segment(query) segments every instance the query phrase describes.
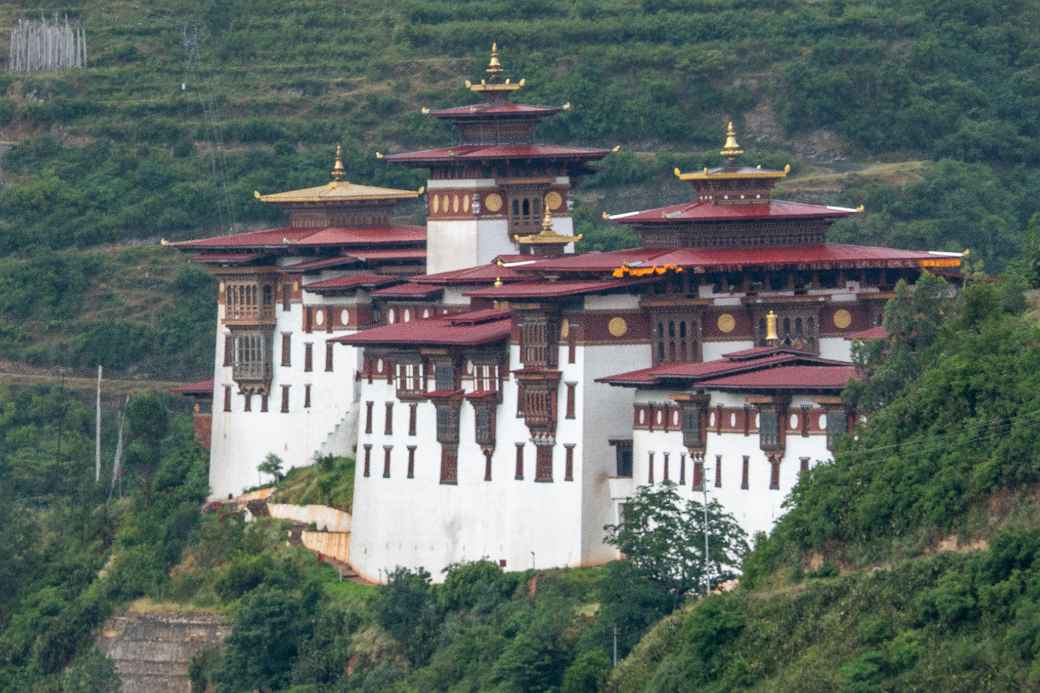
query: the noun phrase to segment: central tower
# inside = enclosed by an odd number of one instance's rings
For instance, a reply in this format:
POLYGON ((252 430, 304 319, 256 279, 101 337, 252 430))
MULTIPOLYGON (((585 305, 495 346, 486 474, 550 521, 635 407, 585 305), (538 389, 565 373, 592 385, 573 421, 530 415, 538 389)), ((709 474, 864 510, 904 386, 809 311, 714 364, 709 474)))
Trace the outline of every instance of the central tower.
POLYGON ((431 274, 485 264, 497 257, 520 252, 517 237, 538 233, 547 207, 557 234, 573 235, 570 194, 575 177, 588 171, 587 163, 603 158, 609 150, 541 144, 535 143, 535 130, 540 121, 570 108, 518 104, 510 99, 526 82, 504 78, 497 45, 493 44, 485 78, 476 83, 465 81, 467 88, 484 99, 475 104, 428 112, 430 116, 453 123, 458 144, 450 147, 386 155, 387 162, 430 168, 427 190, 427 272, 431 274))

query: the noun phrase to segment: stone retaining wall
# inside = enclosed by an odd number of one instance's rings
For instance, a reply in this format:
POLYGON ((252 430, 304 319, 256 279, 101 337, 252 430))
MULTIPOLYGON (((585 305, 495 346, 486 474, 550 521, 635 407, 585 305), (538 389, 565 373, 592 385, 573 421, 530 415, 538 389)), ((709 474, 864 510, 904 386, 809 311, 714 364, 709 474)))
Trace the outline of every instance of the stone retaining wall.
POLYGON ((145 614, 128 613, 110 618, 97 638, 98 647, 112 659, 122 681, 122 693, 190 693, 189 665, 192 659, 198 652, 221 644, 232 630, 222 616, 213 614, 149 613, 145 614))

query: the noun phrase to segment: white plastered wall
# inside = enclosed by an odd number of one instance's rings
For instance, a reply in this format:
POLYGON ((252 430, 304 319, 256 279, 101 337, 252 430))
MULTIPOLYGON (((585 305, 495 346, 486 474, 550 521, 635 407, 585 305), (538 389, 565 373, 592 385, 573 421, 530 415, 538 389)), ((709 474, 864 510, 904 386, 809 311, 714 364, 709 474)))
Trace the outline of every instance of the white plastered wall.
POLYGON ((341 330, 329 333, 324 331, 303 332, 303 306, 293 302, 287 312, 279 304, 276 311, 277 321, 272 337, 273 369, 267 412, 261 412, 261 396, 253 395, 251 411, 245 411, 245 401, 232 377, 232 368, 224 365, 224 326, 218 323, 214 373, 214 397, 210 454, 210 496, 215 499, 236 495, 246 488, 270 481, 259 474, 256 468, 269 452, 282 458, 285 470, 312 464, 315 453, 345 455, 353 454, 357 413, 355 398, 354 376, 359 367, 359 350, 354 347, 333 344, 333 372, 325 372, 325 341, 352 332, 341 330), (281 366, 282 333, 291 333, 291 366, 281 366), (313 344, 313 372, 304 372, 304 345, 309 342, 313 344), (281 387, 284 383, 290 385, 289 413, 281 413, 281 387), (231 387, 231 412, 224 411, 225 386, 231 387), (311 384, 311 407, 304 408, 305 384, 311 384))

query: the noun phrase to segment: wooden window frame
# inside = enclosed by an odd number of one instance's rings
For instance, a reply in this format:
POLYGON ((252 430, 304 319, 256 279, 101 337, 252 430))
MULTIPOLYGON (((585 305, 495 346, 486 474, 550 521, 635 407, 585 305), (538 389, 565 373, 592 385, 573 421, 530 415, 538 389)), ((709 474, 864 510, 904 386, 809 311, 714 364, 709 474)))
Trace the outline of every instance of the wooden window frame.
POLYGON ((416 446, 412 445, 407 447, 408 453, 408 462, 406 478, 410 479, 414 479, 414 470, 416 446))
POLYGON ((663 458, 662 482, 666 482, 670 481, 670 452, 665 452, 662 454, 663 458))
POLYGON ((366 409, 365 434, 372 434, 373 428, 373 415, 374 401, 366 401, 365 405, 366 409))
POLYGON ((565 466, 564 481, 574 481, 574 452, 575 444, 564 444, 565 452, 565 466))
POLYGON ((292 284, 288 282, 284 282, 281 286, 282 300, 282 308, 283 312, 287 312, 291 310, 292 288, 292 284))
POLYGON ((418 403, 413 402, 409 404, 409 412, 408 435, 412 437, 416 436, 417 422, 417 413, 418 403))
POLYGON ((781 460, 777 458, 769 460, 770 468, 770 479, 769 490, 780 490, 780 472, 781 460))
POLYGON ((678 482, 680 486, 685 486, 686 480, 686 454, 681 452, 680 457, 680 471, 679 482, 678 482))
POLYGON ((234 340, 232 335, 229 334, 224 336, 224 344, 223 367, 229 367, 233 366, 234 346, 234 340))
POLYGON ((648 471, 647 482, 649 486, 655 483, 654 472, 654 452, 648 452, 648 471))
POLYGON ((232 388, 229 386, 224 386, 224 393, 223 412, 232 412, 232 388))
POLYGON ((566 383, 566 400, 565 419, 570 419, 572 420, 576 418, 575 413, 576 383, 566 383))
POLYGON ((364 444, 363 447, 364 452, 363 461, 363 477, 370 477, 371 453, 372 444, 364 444))
POLYGON ((247 392, 243 394, 244 406, 243 411, 248 412, 252 412, 252 392, 247 392))
POLYGON ((484 481, 487 482, 492 481, 492 459, 493 451, 488 449, 484 451, 485 462, 484 481))
POLYGON ((326 342, 325 345, 326 350, 325 355, 325 372, 334 372, 334 351, 335 343, 331 342, 326 342))
POLYGON ((750 458, 747 454, 742 457, 742 471, 741 490, 749 490, 749 478, 750 458))
POLYGON ((313 372, 313 342, 306 342, 304 345, 304 372, 313 372))
POLYGON ((695 458, 692 461, 693 466, 692 473, 692 486, 693 490, 701 491, 704 489, 705 479, 703 459, 699 460, 695 458))
POLYGON ((810 457, 800 457, 800 466, 799 473, 800 477, 809 471, 810 457))
POLYGON ((393 435, 393 410, 394 402, 385 402, 385 409, 384 435, 393 435))
POLYGON ((391 474, 391 466, 392 446, 384 445, 384 455, 383 478, 390 478, 391 474))
POLYGON ((443 485, 457 485, 458 481, 458 451, 454 446, 446 445, 441 445, 441 452, 440 479, 439 483, 443 485))
POLYGON ((536 458, 535 477, 534 481, 540 483, 553 483, 554 445, 536 445, 536 458))
POLYGON ((716 455, 715 464, 715 474, 714 485, 717 489, 722 487, 722 455, 716 455))
POLYGON ((269 394, 265 391, 261 396, 261 413, 267 413, 269 410, 269 394))
POLYGON ((515 469, 514 478, 516 480, 524 480, 524 455, 525 443, 516 443, 515 469))
POLYGON ((289 401, 290 397, 290 385, 281 385, 281 404, 280 413, 289 413, 290 409, 290 405, 289 401))
POLYGON ((282 334, 280 360, 280 365, 283 367, 291 367, 291 333, 287 332, 283 332, 282 334))
POLYGON ((304 399, 304 408, 308 410, 311 406, 311 384, 305 384, 304 389, 305 396, 304 399))

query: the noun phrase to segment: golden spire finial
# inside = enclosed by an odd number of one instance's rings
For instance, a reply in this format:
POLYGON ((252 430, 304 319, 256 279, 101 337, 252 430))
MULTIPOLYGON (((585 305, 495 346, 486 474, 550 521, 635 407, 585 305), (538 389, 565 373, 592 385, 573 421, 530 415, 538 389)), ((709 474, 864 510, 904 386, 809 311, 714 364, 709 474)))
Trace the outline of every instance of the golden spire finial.
POLYGON ((544 210, 541 228, 541 233, 545 235, 549 235, 553 234, 553 222, 552 211, 549 204, 548 197, 547 195, 543 200, 543 206, 544 210))
POLYGON ((500 276, 495 279, 493 286, 497 288, 502 286, 503 284, 501 277, 500 276))
POLYGON ((766 317, 766 331, 765 340, 770 346, 774 346, 779 340, 777 332, 777 316, 773 310, 770 310, 766 317))
POLYGON ((732 163, 734 159, 743 154, 744 151, 737 142, 734 124, 730 120, 727 125, 725 144, 720 152, 720 154, 732 163))
POLYGON ((491 48, 490 60, 486 71, 492 81, 502 72, 502 66, 499 57, 497 46, 497 42, 493 42, 491 48))
POLYGON ((335 162, 330 174, 334 180, 338 182, 343 180, 345 176, 345 169, 342 162, 342 148, 340 144, 337 144, 336 149, 335 162))

